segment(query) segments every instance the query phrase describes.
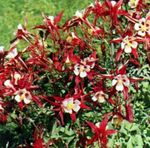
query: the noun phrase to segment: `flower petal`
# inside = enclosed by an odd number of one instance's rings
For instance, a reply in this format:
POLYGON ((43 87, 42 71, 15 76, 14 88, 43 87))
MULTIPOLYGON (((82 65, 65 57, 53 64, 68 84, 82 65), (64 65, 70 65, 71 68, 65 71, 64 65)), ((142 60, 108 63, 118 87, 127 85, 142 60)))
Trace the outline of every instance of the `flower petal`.
POLYGON ((96 100, 97 102, 97 97, 93 96, 91 99, 95 102, 96 100))
POLYGON ((124 48, 125 53, 131 53, 132 50, 130 46, 125 46, 125 50, 124 48))
POLYGON ((136 23, 134 27, 135 30, 140 30, 140 24, 138 23, 136 23))
POLYGON ((22 101, 20 97, 20 95, 16 95, 14 99, 18 102, 21 102, 22 101))
POLYGON ((135 41, 133 41, 131 46, 133 47, 131 48, 137 48, 138 43, 135 41))
POLYGON ((144 37, 146 33, 144 32, 146 31, 138 31, 138 35, 142 36, 143 37, 144 37))
POLYGON ((114 79, 112 81, 112 86, 116 85, 117 81, 118 80, 114 79))
POLYGON ((25 104, 29 104, 31 102, 31 98, 30 97, 26 97, 25 96, 24 101, 25 104))
POLYGON ((83 78, 87 76, 87 74, 84 70, 83 72, 80 72, 80 77, 83 78))
POLYGON ((116 86, 116 90, 119 91, 123 91, 124 87, 122 84, 117 84, 116 86))

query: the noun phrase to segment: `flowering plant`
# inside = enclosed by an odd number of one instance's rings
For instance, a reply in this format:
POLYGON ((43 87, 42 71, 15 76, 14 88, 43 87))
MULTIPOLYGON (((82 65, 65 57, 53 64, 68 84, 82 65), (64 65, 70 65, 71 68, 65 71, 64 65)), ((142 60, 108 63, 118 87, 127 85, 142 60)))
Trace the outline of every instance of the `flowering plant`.
MULTIPOLYGON (((10 133, 10 138, 5 139, 2 146, 25 147, 43 148, 54 147, 89 147, 96 146, 104 148, 109 147, 119 147, 124 146, 116 140, 112 146, 108 140, 112 138, 108 135, 113 135, 114 139, 121 138, 120 133, 121 128, 125 121, 131 124, 137 120, 134 117, 134 102, 136 102, 136 95, 131 92, 139 90, 138 83, 146 79, 139 75, 133 76, 131 73, 132 68, 140 68, 142 63, 140 60, 143 52, 145 64, 150 64, 149 50, 150 46, 149 42, 150 38, 150 12, 148 12, 148 2, 140 0, 131 0, 127 1, 119 0, 118 2, 107 0, 103 2, 96 0, 90 5, 82 11, 77 11, 73 17, 68 20, 62 25, 59 25, 64 12, 62 12, 55 16, 47 16, 43 14, 43 24, 35 26, 37 33, 33 34, 28 31, 25 25, 19 24, 16 33, 16 38, 11 42, 10 49, 6 50, 1 45, 0 50, 0 121, 1 125, 7 128, 12 123, 14 133, 10 133), (27 46, 20 50, 20 44, 27 46), (13 139, 11 141, 11 135, 15 135, 13 139)), ((135 146, 134 142, 130 142, 135 146)), ((3 133, 4 137, 7 136, 3 133)))

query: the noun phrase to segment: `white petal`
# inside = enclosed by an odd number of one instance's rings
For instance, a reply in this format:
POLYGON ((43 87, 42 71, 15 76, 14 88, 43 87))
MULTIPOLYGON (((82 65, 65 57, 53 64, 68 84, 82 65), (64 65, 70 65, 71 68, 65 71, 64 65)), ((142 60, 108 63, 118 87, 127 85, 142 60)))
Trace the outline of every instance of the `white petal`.
POLYGON ((21 24, 20 24, 16 27, 20 30, 23 30, 23 28, 21 24))
POLYGON ((100 126, 100 122, 99 122, 95 124, 99 129, 100 126))
POLYGON ((131 53, 132 50, 131 47, 127 46, 125 46, 125 50, 124 48, 125 53, 131 53))
POLYGON ((118 80, 114 79, 112 81, 112 86, 116 85, 117 81, 118 80))
POLYGON ((133 47, 131 48, 137 48, 138 43, 135 41, 133 41, 131 46, 133 47))
POLYGON ((130 84, 130 82, 128 78, 125 82, 123 82, 124 85, 128 87, 130 84))
POLYGON ((92 98, 92 99, 94 102, 98 100, 97 99, 94 95, 92 98))
POLYGON ((3 53, 4 51, 4 46, 0 46, 0 53, 3 53))
POLYGON ((140 30, 140 24, 138 23, 136 23, 134 27, 136 31, 137 30, 140 30))
POLYGON ((11 88, 13 88, 14 87, 11 82, 10 80, 7 80, 4 82, 4 86, 11 88))
POLYGON ((121 48, 124 49, 125 47, 125 43, 123 41, 121 44, 121 48))
POLYGON ((112 6, 114 7, 116 3, 116 1, 111 1, 112 6))
POLYGON ((77 69, 75 69, 74 72, 75 75, 79 75, 79 70, 77 69))
POLYGON ((4 110, 4 109, 0 103, 0 110, 4 110))
POLYGON ((73 109, 76 113, 77 112, 80 110, 80 106, 75 104, 73 109))
POLYGON ((105 102, 105 98, 101 96, 98 100, 99 103, 101 103, 105 102))
POLYGON ((30 97, 26 97, 25 96, 24 101, 25 104, 29 104, 31 102, 31 98, 30 97))
POLYGON ((72 109, 70 109, 64 108, 65 113, 69 113, 72 114, 72 109))
POLYGON ((83 72, 80 72, 80 77, 83 78, 87 76, 87 74, 84 70, 83 72))
POLYGON ((64 107, 66 107, 68 103, 67 99, 66 101, 65 99, 62 103, 64 107))
POLYGON ((53 24, 54 22, 54 16, 48 16, 48 18, 53 24))
POLYGON ((76 17, 82 18, 83 16, 84 10, 79 11, 78 9, 75 14, 76 17))
POLYGON ((141 23, 145 22, 144 23, 147 21, 146 20, 145 18, 141 18, 139 21, 141 23))
POLYGON ((124 88, 122 84, 117 84, 116 86, 116 90, 119 91, 123 91, 124 88))
POLYGON ((144 37, 146 33, 144 32, 146 31, 138 31, 138 35, 142 36, 143 37, 144 37))
POLYGON ((20 99, 20 95, 16 95, 14 99, 18 102, 19 102, 23 101, 20 99))
POLYGON ((74 101, 75 105, 80 105, 82 103, 78 100, 76 100, 74 101))

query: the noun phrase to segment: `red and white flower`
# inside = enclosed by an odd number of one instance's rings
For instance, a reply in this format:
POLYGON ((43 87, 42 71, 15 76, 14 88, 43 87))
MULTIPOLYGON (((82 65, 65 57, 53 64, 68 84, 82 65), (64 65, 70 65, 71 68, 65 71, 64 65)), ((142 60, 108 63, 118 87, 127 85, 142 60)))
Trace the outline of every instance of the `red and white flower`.
POLYGON ((19 103, 23 101, 25 104, 29 104, 32 100, 32 96, 31 96, 30 92, 25 89, 18 89, 20 90, 16 91, 14 98, 18 103, 19 103))
POLYGON ((95 64, 95 59, 92 57, 88 57, 84 59, 79 63, 81 64, 77 63, 74 67, 74 72, 77 77, 78 75, 82 78, 86 77, 88 72, 92 71, 90 70, 94 68, 95 64))
POLYGON ((149 36, 150 34, 150 20, 143 18, 141 18, 138 23, 136 23, 134 27, 136 31, 137 30, 138 31, 138 35, 144 37, 146 34, 146 32, 149 36))
POLYGON ((74 112, 72 111, 77 112, 80 110, 80 106, 81 102, 79 100, 75 100, 72 98, 66 98, 62 103, 62 107, 64 111, 65 112, 71 114, 74 112))
POLYGON ((116 76, 112 81, 112 86, 115 86, 115 89, 118 91, 123 91, 124 89, 124 87, 129 87, 130 83, 130 82, 127 76, 125 75, 120 75, 120 74, 116 76))
POLYGON ((131 53, 132 51, 132 49, 136 49, 138 45, 138 43, 133 39, 135 38, 131 38, 127 36, 122 40, 121 44, 121 48, 124 50, 125 53, 131 53))
POLYGON ((96 92, 92 98, 92 99, 94 102, 97 101, 100 103, 101 103, 105 102, 107 97, 105 93, 103 91, 100 91, 96 92))

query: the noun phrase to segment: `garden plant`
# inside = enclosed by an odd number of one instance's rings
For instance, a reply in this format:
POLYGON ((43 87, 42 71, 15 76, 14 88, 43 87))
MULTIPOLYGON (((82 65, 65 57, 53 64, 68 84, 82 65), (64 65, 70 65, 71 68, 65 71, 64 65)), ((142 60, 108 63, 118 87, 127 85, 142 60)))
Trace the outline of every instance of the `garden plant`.
POLYGON ((85 9, 76 11, 74 15, 63 23, 61 21, 64 12, 62 11, 55 16, 49 16, 42 13, 43 22, 33 27, 32 31, 28 31, 26 20, 24 24, 19 24, 15 34, 15 38, 11 41, 9 49, 4 49, 6 48, 0 45, 0 147, 13 148, 74 148, 146 148, 150 147, 149 126, 149 114, 150 92, 149 88, 150 76, 150 20, 149 1, 143 0, 125 0, 113 1, 107 0, 103 1, 95 0, 92 4, 88 5, 85 9))

